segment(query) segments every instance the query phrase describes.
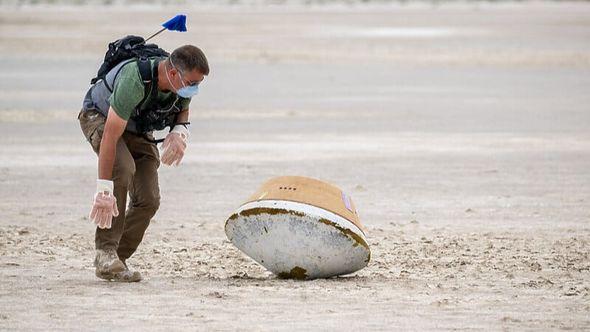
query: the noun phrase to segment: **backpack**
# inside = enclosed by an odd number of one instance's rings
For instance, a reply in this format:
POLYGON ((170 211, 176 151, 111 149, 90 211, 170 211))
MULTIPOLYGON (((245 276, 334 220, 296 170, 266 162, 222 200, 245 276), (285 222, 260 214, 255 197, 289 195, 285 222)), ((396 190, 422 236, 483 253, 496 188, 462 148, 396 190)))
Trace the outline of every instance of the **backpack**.
MULTIPOLYGON (((160 143, 164 141, 163 139, 153 140, 145 136, 145 132, 156 130, 160 130, 180 123, 175 123, 176 119, 176 114, 165 115, 158 112, 150 112, 141 108, 150 95, 153 97, 157 94, 157 85, 152 83, 155 78, 157 82, 157 69, 154 73, 149 57, 168 57, 169 53, 159 47, 155 44, 146 44, 144 38, 137 36, 130 35, 110 43, 103 62, 98 71, 96 76, 91 81, 91 85, 103 80, 105 86, 111 93, 113 89, 105 79, 108 73, 119 64, 125 61, 130 62, 136 60, 144 88, 145 88, 144 97, 137 106, 134 114, 141 117, 134 119, 139 134, 144 135, 151 143, 160 143)), ((156 60, 155 67, 156 69, 159 60, 156 60)), ((120 71, 125 64, 119 67, 120 71)), ((116 72, 115 77, 119 74, 116 72)))
MULTIPOLYGON (((107 73, 118 64, 125 60, 136 58, 139 60, 146 59, 150 57, 159 56, 169 57, 169 53, 159 47, 155 44, 146 44, 144 38, 137 36, 129 35, 125 37, 109 43, 108 49, 105 55, 104 60, 98 71, 96 76, 91 80, 91 84, 95 84, 99 80, 104 79, 107 73)), ((148 76, 141 70, 142 78, 145 82, 148 76)), ((150 69, 149 77, 151 77, 151 67, 150 69)))

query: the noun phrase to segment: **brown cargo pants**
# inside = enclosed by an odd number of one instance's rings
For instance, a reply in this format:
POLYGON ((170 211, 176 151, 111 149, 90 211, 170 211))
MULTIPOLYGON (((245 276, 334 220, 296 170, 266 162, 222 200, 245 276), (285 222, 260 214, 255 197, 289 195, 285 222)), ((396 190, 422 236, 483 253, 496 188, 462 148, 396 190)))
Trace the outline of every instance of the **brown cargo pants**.
MULTIPOLYGON (((157 170, 160 164, 159 153, 156 144, 150 142, 143 137, 128 132, 124 132, 117 144, 115 161, 113 171, 114 195, 117 200, 117 206, 120 213, 118 217, 114 218, 110 229, 96 229, 95 241, 96 249, 115 249, 121 260, 127 259, 134 253, 141 242, 151 219, 158 209, 160 200, 157 170), (124 214, 128 193, 130 200, 127 210, 124 214)), ((98 155, 106 119, 102 114, 92 110, 86 111, 82 110, 78 116, 83 133, 97 155, 98 155)))

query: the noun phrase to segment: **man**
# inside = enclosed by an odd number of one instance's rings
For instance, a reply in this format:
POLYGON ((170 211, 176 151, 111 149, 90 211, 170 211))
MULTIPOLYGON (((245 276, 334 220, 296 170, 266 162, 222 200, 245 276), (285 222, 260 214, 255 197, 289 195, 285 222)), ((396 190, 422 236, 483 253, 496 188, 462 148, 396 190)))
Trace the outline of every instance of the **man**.
POLYGON ((109 71, 107 75, 92 86, 85 97, 83 108, 78 117, 83 132, 98 157, 98 170, 97 189, 90 215, 91 220, 97 225, 95 238, 96 250, 95 264, 97 277, 109 280, 132 282, 141 281, 141 273, 130 270, 126 261, 136 251, 151 220, 158 209, 160 200, 157 170, 161 160, 164 164, 177 166, 182 160, 188 137, 189 102, 198 91, 198 86, 209 73, 208 61, 200 49, 191 45, 185 45, 173 51, 169 57, 154 57, 147 59, 133 59, 122 62, 109 71), (151 131, 163 129, 166 125, 173 128, 164 139, 161 159, 151 131), (145 79, 145 67, 151 71, 151 79, 145 79), (127 193, 131 199, 126 212, 127 193))

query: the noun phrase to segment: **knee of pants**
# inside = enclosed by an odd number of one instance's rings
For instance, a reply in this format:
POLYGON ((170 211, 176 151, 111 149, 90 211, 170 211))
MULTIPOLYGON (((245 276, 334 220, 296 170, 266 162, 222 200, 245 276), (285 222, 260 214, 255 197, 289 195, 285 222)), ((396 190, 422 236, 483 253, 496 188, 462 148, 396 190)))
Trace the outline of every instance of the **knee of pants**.
POLYGON ((143 203, 141 207, 145 212, 147 214, 151 217, 150 218, 154 216, 159 208, 160 204, 160 197, 158 196, 154 196, 156 197, 151 198, 143 203))
POLYGON ((127 189, 132 182, 135 171, 135 166, 132 164, 126 165, 116 164, 113 170, 113 180, 115 186, 121 186, 127 189))

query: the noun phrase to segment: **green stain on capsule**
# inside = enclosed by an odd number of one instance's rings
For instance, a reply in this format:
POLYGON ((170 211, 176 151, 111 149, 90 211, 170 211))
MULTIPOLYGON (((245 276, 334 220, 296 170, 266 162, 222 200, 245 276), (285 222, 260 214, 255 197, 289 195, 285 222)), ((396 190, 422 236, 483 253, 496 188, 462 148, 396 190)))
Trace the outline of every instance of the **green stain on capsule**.
POLYGON ((296 266, 288 272, 282 272, 278 274, 278 277, 284 279, 292 279, 303 280, 307 278, 306 269, 304 269, 298 266, 296 266))

